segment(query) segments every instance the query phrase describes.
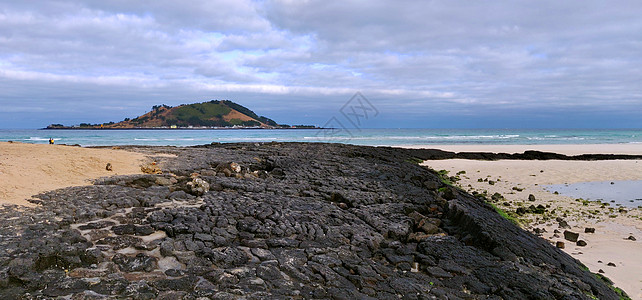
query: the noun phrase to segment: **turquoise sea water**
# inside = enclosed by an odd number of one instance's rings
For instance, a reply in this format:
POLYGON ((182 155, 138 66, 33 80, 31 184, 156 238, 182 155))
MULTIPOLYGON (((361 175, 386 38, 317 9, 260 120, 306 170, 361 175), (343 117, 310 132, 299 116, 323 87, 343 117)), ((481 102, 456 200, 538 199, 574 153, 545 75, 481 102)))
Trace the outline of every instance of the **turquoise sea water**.
POLYGON ((208 144, 214 142, 226 143, 231 142, 331 142, 379 146, 405 145, 466 144, 599 144, 642 143, 642 129, 602 129, 598 130, 582 129, 417 129, 372 129, 326 130, 310 129, 282 130, 248 129, 208 130, 34 130, 22 129, 18 130, 0 129, 0 141, 14 141, 30 143, 47 143, 50 138, 54 138, 57 144, 79 144, 83 146, 114 145, 162 145, 185 146, 208 144))

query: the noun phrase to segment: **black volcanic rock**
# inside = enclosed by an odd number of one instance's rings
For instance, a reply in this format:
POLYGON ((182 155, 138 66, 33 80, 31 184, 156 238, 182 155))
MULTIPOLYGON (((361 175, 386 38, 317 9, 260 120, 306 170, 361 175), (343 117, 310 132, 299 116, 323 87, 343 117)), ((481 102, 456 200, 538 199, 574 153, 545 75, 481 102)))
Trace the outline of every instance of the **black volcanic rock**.
MULTIPOLYGON (((146 176, 119 176, 97 180, 93 186, 67 188, 41 194, 34 208, 0 207, 0 299, 63 297, 74 299, 113 298, 161 299, 236 298, 259 299, 300 299, 329 298, 356 299, 592 299, 618 299, 618 295, 571 257, 498 215, 492 206, 458 189, 443 186, 435 172, 409 162, 420 158, 449 156, 444 151, 364 147, 337 144, 299 143, 264 143, 260 144, 219 144, 187 148, 165 147, 123 147, 150 154, 165 153, 178 155, 157 157, 164 174, 173 174, 177 180, 158 182, 146 176), (192 176, 199 176, 213 188, 198 197, 187 193, 192 176), (233 162, 239 165, 229 177, 214 169, 233 162)), ((529 152, 526 157, 558 157, 529 152)), ((486 159, 497 157, 489 154, 469 154, 486 159)))

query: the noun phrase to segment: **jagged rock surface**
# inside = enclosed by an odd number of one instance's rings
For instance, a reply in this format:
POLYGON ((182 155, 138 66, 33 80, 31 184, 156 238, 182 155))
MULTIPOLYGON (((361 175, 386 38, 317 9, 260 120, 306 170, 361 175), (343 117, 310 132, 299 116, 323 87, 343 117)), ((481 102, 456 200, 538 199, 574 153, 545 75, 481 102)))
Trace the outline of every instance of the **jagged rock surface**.
POLYGON ((334 144, 269 143, 265 144, 225 144, 186 148, 162 147, 128 147, 152 155, 159 153, 177 154, 177 158, 157 157, 164 174, 111 177, 99 180, 93 186, 69 188, 41 194, 35 208, 0 207, 0 299, 45 299, 59 297, 78 299, 128 298, 139 299, 294 299, 305 298, 368 299, 573 299, 619 299, 615 293, 591 274, 582 270, 578 262, 549 244, 500 217, 491 206, 457 189, 443 185, 434 173, 408 161, 426 157, 431 152, 386 148, 374 148, 334 144))

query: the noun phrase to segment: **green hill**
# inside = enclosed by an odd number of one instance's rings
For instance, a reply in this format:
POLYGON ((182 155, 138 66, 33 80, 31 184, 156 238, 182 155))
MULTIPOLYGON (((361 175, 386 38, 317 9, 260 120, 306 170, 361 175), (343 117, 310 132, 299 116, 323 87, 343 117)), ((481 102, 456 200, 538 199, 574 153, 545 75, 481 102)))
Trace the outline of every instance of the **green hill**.
POLYGON ((251 110, 241 105, 228 100, 211 100, 213 101, 190 104, 185 104, 174 107, 166 105, 157 105, 153 106, 151 111, 142 115, 132 119, 128 118, 118 123, 111 122, 102 124, 96 124, 82 123, 80 126, 68 127, 58 124, 53 124, 47 127, 48 129, 71 128, 84 128, 88 129, 97 128, 125 129, 136 128, 164 128, 223 127, 280 128, 288 128, 291 126, 285 125, 280 125, 273 120, 264 116, 259 116, 251 110))

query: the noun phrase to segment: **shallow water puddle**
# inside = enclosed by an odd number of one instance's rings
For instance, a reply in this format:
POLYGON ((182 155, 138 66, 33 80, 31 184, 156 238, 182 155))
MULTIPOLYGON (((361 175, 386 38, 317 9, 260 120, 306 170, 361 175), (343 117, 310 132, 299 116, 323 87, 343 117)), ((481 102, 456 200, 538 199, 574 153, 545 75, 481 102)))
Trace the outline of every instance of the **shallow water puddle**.
POLYGON ((560 195, 592 201, 599 201, 613 205, 619 205, 627 207, 634 207, 642 206, 642 180, 635 180, 631 181, 611 181, 589 182, 584 182, 569 184, 546 185, 544 188, 551 193, 558 192, 560 195))

